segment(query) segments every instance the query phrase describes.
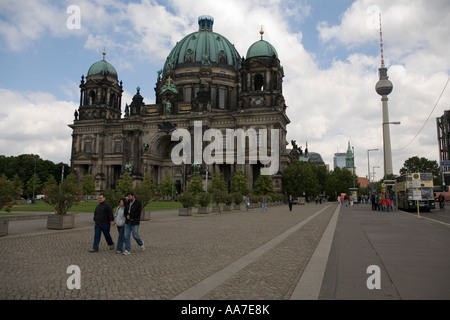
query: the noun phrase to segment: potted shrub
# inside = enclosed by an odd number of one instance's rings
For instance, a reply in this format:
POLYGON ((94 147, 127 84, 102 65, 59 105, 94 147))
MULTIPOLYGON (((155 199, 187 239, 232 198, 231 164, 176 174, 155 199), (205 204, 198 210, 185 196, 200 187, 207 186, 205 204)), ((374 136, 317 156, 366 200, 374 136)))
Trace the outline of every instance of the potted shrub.
POLYGON ((197 198, 200 206, 198 209, 198 213, 200 213, 204 214, 208 213, 209 204, 211 200, 211 196, 209 193, 205 192, 199 194, 197 198))
POLYGON ((195 197, 192 193, 188 192, 186 192, 179 195, 178 196, 178 201, 181 203, 183 207, 179 209, 179 215, 182 216, 188 216, 192 215, 192 207, 194 207, 196 203, 196 201, 195 197))
POLYGON ((212 193, 212 201, 217 205, 213 205, 212 207, 212 211, 215 212, 220 212, 221 210, 221 206, 219 206, 220 203, 224 203, 228 195, 226 191, 217 191, 217 190, 212 193))
POLYGON ((223 210, 226 211, 231 211, 232 209, 233 198, 229 194, 225 194, 224 199, 225 205, 223 206, 223 210))
POLYGON ((240 205, 243 201, 243 197, 239 192, 235 192, 231 194, 231 198, 233 199, 234 205, 234 210, 241 210, 240 205))
POLYGON ((151 201, 154 197, 156 193, 156 185, 154 182, 153 176, 151 173, 147 172, 144 177, 144 180, 139 184, 135 190, 136 197, 142 204, 141 221, 146 221, 150 220, 151 216, 151 210, 145 210, 145 208, 151 201))
POLYGON ((67 214, 68 210, 74 205, 80 202, 83 198, 82 190, 75 181, 75 176, 71 174, 58 185, 56 184, 46 186, 43 190, 44 197, 43 201, 51 205, 54 209, 54 213, 47 216, 47 228, 52 229, 69 229, 74 227, 74 214, 67 214))
MULTIPOLYGON (((22 192, 20 187, 15 186, 14 182, 9 180, 4 176, 0 176, 0 210, 4 208, 6 212, 10 212, 10 208, 15 201, 15 198, 19 196, 22 192)), ((0 218, 0 236, 4 236, 8 234, 9 220, 8 218, 0 218)))

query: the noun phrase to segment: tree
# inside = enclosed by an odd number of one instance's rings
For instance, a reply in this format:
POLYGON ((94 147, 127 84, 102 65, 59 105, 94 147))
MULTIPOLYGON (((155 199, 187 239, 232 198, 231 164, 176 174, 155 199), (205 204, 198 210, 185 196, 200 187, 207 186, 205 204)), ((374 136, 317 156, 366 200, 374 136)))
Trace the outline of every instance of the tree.
POLYGON ((341 193, 349 194, 349 188, 353 188, 354 184, 358 189, 359 185, 358 181, 355 185, 355 176, 350 170, 337 167, 335 170, 330 173, 327 179, 325 187, 326 194, 333 196, 340 196, 341 193))
POLYGON ((187 186, 187 191, 195 196, 196 196, 204 192, 202 179, 201 178, 198 172, 194 172, 191 176, 189 180, 189 182, 187 186))
POLYGON ((213 202, 217 205, 220 203, 225 201, 227 196, 228 196, 226 183, 225 182, 219 169, 218 171, 216 171, 212 178, 212 182, 209 191, 211 193, 213 202))
POLYGON ((10 208, 14 202, 16 198, 20 195, 22 191, 19 187, 15 186, 14 182, 7 179, 6 175, 2 174, 0 177, 0 210, 4 208, 8 213, 10 210, 10 208))
POLYGON ((164 196, 172 196, 172 195, 174 191, 174 184, 172 178, 172 177, 169 172, 166 172, 166 173, 163 179, 159 188, 160 194, 164 196))
POLYGON ((75 204, 82 200, 83 194, 81 189, 76 182, 76 178, 73 174, 69 174, 59 185, 55 184, 47 187, 43 189, 44 196, 43 200, 54 208, 56 214, 62 215, 66 214, 69 209, 75 204))
POLYGON ((25 192, 26 196, 29 197, 36 196, 36 195, 41 193, 42 187, 41 180, 40 180, 38 175, 37 174, 33 174, 29 180, 27 182, 25 192))
POLYGON ((126 172, 125 171, 120 177, 117 183, 117 185, 116 189, 119 197, 125 197, 128 192, 132 191, 133 187, 132 179, 131 179, 130 175, 126 172))
POLYGON ((441 178, 440 169, 438 164, 436 160, 429 160, 423 157, 419 158, 418 155, 410 158, 405 161, 403 166, 400 170, 400 174, 403 175, 409 173, 432 173, 434 178, 434 185, 441 185, 441 178))
POLYGON ((135 190, 135 195, 137 199, 139 199, 142 204, 143 209, 155 196, 156 192, 156 185, 154 181, 153 175, 149 172, 147 172, 144 176, 144 177, 143 181, 139 184, 135 190))
POLYGON ((283 175, 283 185, 284 189, 287 194, 292 194, 293 197, 304 196, 308 197, 315 196, 320 193, 321 187, 318 182, 316 175, 309 164, 302 162, 298 160, 294 160, 288 167, 285 171, 283 175))
POLYGON ((87 174, 83 176, 82 186, 83 194, 86 195, 86 201, 87 199, 88 195, 91 195, 95 193, 95 182, 94 178, 91 174, 87 174))
POLYGON ((241 195, 241 197, 247 195, 249 191, 247 183, 247 181, 244 175, 241 171, 237 171, 233 177, 231 181, 231 187, 230 189, 231 193, 237 193, 241 195))
POLYGON ((255 183, 255 193, 258 195, 267 195, 269 194, 274 193, 274 188, 272 180, 269 175, 259 175, 255 183))

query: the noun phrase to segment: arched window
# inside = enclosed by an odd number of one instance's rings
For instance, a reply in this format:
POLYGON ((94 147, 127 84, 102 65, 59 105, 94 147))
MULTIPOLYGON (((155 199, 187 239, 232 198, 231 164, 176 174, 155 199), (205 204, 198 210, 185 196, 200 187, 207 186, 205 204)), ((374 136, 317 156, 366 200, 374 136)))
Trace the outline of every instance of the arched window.
POLYGON ((89 105, 93 105, 95 102, 95 91, 91 90, 89 94, 89 105))
POLYGON ((254 85, 255 91, 263 91, 264 89, 264 77, 260 74, 256 74, 254 78, 254 85))

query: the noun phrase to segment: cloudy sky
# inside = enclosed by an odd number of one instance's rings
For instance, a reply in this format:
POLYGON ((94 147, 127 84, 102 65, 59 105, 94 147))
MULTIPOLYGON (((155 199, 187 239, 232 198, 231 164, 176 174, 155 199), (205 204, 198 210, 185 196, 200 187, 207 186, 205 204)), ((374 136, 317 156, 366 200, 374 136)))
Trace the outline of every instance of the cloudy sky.
POLYGON ((33 153, 53 162, 70 163, 71 131, 67 125, 73 122, 73 114, 79 103, 79 82, 91 65, 102 58, 101 52, 106 48, 106 58, 117 70, 125 88, 123 104, 130 103, 138 85, 147 104, 154 103, 154 91, 157 75, 170 51, 185 35, 198 30, 197 18, 201 15, 211 15, 215 18, 214 31, 221 34, 234 44, 241 56, 245 56, 250 45, 259 39, 261 25, 265 31, 264 38, 276 48, 285 71, 283 90, 291 123, 288 127, 288 141, 294 140, 304 148, 307 141, 310 152, 319 152, 332 169, 334 152, 345 152, 349 141, 354 148, 357 174, 364 177, 368 174, 367 149, 380 149, 370 153, 370 165, 375 168, 376 178, 383 178, 381 97, 375 92, 380 60, 379 12, 382 16, 385 63, 395 90, 389 96, 389 121, 400 121, 402 125, 391 125, 393 168, 396 175, 408 158, 416 155, 439 161, 436 121, 450 106, 450 84, 447 89, 450 67, 450 2, 446 0, 252 0, 248 1, 234 0, 152 0, 130 1, 87 0, 79 1, 0 0, 0 154, 6 156, 33 153))

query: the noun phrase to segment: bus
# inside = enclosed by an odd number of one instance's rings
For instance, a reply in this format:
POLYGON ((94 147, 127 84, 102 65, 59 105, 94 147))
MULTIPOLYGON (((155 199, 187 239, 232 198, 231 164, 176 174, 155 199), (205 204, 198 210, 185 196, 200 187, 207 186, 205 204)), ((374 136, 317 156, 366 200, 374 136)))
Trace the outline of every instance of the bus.
POLYGON ((430 173, 418 173, 419 177, 413 178, 413 173, 408 173, 408 174, 400 176, 396 178, 396 185, 398 201, 398 209, 409 211, 417 211, 417 201, 414 196, 418 197, 420 194, 419 206, 419 210, 425 212, 435 208, 435 204, 433 184, 433 175, 430 173))

